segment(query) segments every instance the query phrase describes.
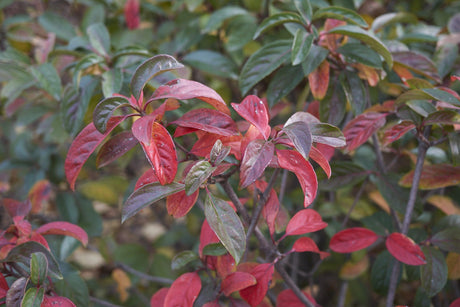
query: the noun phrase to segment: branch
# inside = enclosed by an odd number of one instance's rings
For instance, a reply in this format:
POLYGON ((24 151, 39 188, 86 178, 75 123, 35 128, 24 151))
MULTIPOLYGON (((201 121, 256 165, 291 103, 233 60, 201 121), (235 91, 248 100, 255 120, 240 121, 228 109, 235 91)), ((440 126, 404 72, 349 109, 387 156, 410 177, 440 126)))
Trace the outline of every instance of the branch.
POLYGON ((90 296, 89 299, 92 302, 100 306, 109 307, 122 307, 122 306, 114 304, 111 303, 97 298, 95 297, 90 296))
POLYGON ((294 282, 289 275, 285 270, 282 264, 278 262, 278 263, 274 264, 276 269, 288 286, 296 295, 302 303, 306 306, 310 307, 314 307, 316 306, 312 303, 310 301, 294 282))
POLYGON ((174 281, 168 278, 158 277, 149 275, 134 269, 127 265, 122 263, 116 262, 116 266, 124 270, 125 271, 137 276, 143 279, 156 283, 171 285, 174 281))

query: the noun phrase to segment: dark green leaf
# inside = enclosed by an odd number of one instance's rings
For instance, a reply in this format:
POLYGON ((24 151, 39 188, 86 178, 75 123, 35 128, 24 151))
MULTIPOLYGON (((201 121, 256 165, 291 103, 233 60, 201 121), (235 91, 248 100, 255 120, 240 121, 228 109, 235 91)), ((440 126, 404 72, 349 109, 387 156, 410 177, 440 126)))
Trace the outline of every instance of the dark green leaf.
POLYGON ((101 55, 105 56, 109 54, 110 48, 110 37, 109 33, 107 29, 103 23, 97 23, 89 26, 86 31, 91 45, 94 49, 97 52, 101 55))
POLYGON ((50 94, 55 98, 53 99, 59 100, 61 96, 62 90, 61 80, 56 70, 53 65, 49 63, 46 63, 39 66, 32 68, 32 73, 35 78, 38 82, 39 86, 50 94))
POLYGON ((398 185, 398 179, 394 174, 389 174, 384 176, 380 176, 377 180, 377 186, 379 190, 383 197, 390 206, 395 210, 400 213, 404 213, 406 208, 409 197, 409 190, 402 187, 398 185))
POLYGON ((460 105, 460 101, 456 97, 449 93, 445 91, 435 88, 427 88, 425 89, 416 89, 408 91, 399 96, 396 100, 396 104, 401 104, 413 100, 430 100, 443 101, 455 105, 460 105))
POLYGON ((44 298, 45 288, 43 287, 35 288, 37 287, 32 287, 27 290, 22 300, 21 305, 21 306, 34 307, 40 307, 44 298))
POLYGON ((139 211, 144 208, 172 194, 179 192, 185 188, 184 184, 177 183, 173 183, 175 182, 166 185, 162 185, 158 183, 154 183, 145 185, 140 188, 130 195, 126 201, 123 207, 122 214, 122 222, 135 215, 139 211))
POLYGON ((39 252, 31 254, 30 269, 30 277, 32 282, 36 285, 42 285, 46 280, 48 269, 48 262, 46 257, 43 253, 39 252))
POLYGON ((438 71, 440 77, 443 78, 451 71, 453 67, 459 52, 458 44, 445 44, 439 46, 436 51, 435 57, 435 61, 438 71))
POLYGON ((305 24, 310 24, 311 22, 312 13, 312 9, 311 5, 310 0, 294 0, 294 3, 296 8, 298 12, 301 16, 302 17, 305 24))
POLYGON ((190 170, 187 174, 185 180, 185 187, 186 195, 189 196, 192 194, 209 178, 216 168, 211 165, 208 161, 203 160, 196 163, 190 170))
MULTIPOLYGON (((388 292, 389 285, 392 272, 392 269, 395 264, 396 260, 391 256, 389 252, 385 250, 379 255, 377 257, 371 269, 371 278, 370 276, 372 288, 378 293, 384 295, 388 292)), ((398 280, 395 282, 399 283, 402 274, 402 270, 400 270, 400 274, 398 276, 398 280)))
POLYGON ((300 65, 294 66, 287 65, 282 67, 275 73, 268 86, 267 93, 267 101, 270 107, 272 106, 288 94, 304 79, 304 75, 302 67, 300 65))
POLYGON ((162 55, 157 55, 145 61, 139 66, 137 68, 132 77, 130 87, 131 85, 131 91, 135 98, 139 99, 141 93, 144 87, 149 80, 158 75, 164 72, 176 69, 182 68, 184 66, 176 60, 176 59, 169 55, 161 54, 162 55))
POLYGON ((48 265, 49 275, 60 279, 62 276, 58 263, 54 257, 48 249, 41 244, 34 241, 29 241, 22 244, 16 246, 10 251, 8 255, 5 259, 1 260, 1 262, 19 262, 23 264, 28 267, 33 253, 41 252, 47 257, 48 265))
POLYGON ((393 64, 393 58, 391 54, 386 47, 375 35, 370 32, 364 30, 357 26, 351 25, 345 25, 334 28, 327 33, 330 33, 346 35, 359 40, 363 42, 382 56, 387 64, 391 68, 393 64))
POLYGON ((265 45, 253 54, 252 54, 243 67, 240 74, 239 85, 243 96, 247 94, 250 89, 260 81, 271 73, 285 62, 290 57, 290 49, 292 42, 289 40, 278 40, 265 45))
POLYGON ((182 59, 184 63, 188 64, 195 68, 214 75, 232 79, 236 80, 238 77, 238 68, 236 64, 231 60, 225 56, 217 52, 210 50, 198 50, 192 52, 188 54, 182 59))
POLYGON ((356 72, 345 70, 344 75, 344 80, 342 80, 342 86, 348 101, 351 105, 353 109, 355 115, 362 114, 366 107, 368 102, 368 98, 362 81, 356 72))
POLYGON ((227 202, 208 193, 205 204, 205 216, 211 228, 215 233, 221 242, 232 256, 237 264, 239 263, 244 253, 246 246, 246 238, 244 229, 240 219, 231 206, 227 202))
POLYGON ((113 69, 108 70, 102 74, 102 87, 103 93, 105 97, 109 97, 116 93, 119 93, 123 83, 123 74, 121 69, 117 68, 113 68, 113 69))
POLYGON ((171 269, 174 270, 178 270, 183 268, 188 264, 191 262, 199 259, 198 255, 194 252, 189 250, 186 250, 174 256, 171 263, 171 269))
POLYGON ((254 16, 247 14, 237 16, 231 20, 228 25, 226 30, 227 34, 227 40, 225 43, 226 50, 230 52, 241 50, 248 42, 252 41, 252 38, 257 28, 257 20, 254 16))
POLYGON ((62 270, 63 278, 59 280, 53 280, 54 290, 60 295, 68 298, 78 306, 90 306, 89 299, 89 295, 88 288, 84 280, 80 277, 80 273, 78 271, 71 267, 71 265, 65 262, 60 263, 62 270))
POLYGON ((345 137, 339 128, 329 124, 323 123, 315 123, 310 125, 310 129, 312 136, 313 142, 319 143, 326 144, 333 147, 342 147, 346 145, 346 141, 345 137))
POLYGON ((436 109, 434 105, 428 101, 426 100, 413 100, 406 102, 406 105, 415 112, 423 117, 427 117, 430 114, 436 111, 436 109))
POLYGON ((393 221, 391 216, 385 212, 383 211, 379 211, 370 216, 367 216, 361 219, 361 221, 365 227, 373 231, 379 235, 381 236, 385 236, 389 234, 394 232, 393 227, 393 221))
POLYGON ((82 58, 75 66, 74 69, 73 81, 76 87, 80 87, 80 81, 82 77, 83 73, 84 70, 94 65, 96 65, 104 62, 104 58, 100 56, 93 53, 91 53, 82 58))
POLYGON ((321 8, 315 12, 312 19, 314 20, 322 18, 329 18, 341 20, 345 21, 348 23, 354 24, 361 27, 368 27, 368 25, 364 19, 360 15, 354 11, 346 8, 335 6, 331 6, 329 7, 321 8))
POLYGON ((73 26, 69 21, 69 20, 59 15, 49 11, 47 11, 39 17, 38 20, 40 25, 48 32, 55 33, 58 38, 67 41, 77 35, 73 26))
POLYGON ((91 4, 93 5, 88 6, 82 20, 81 25, 82 29, 86 29, 91 25, 97 23, 103 23, 105 19, 105 10, 104 5, 96 3, 91 4))
POLYGON ((370 173, 358 165, 351 162, 340 161, 342 162, 332 162, 331 164, 332 174, 330 180, 324 180, 319 183, 319 188, 327 191, 331 191, 348 186, 355 185, 364 180, 370 173))
POLYGON ((425 291, 430 298, 440 292, 443 288, 447 281, 447 277, 448 271, 446 262, 443 254, 438 250, 432 247, 428 246, 422 246, 422 250, 425 256, 426 264, 421 266, 420 265, 421 279, 421 286, 425 291))
POLYGON ((146 49, 142 47, 138 46, 128 46, 117 50, 113 55, 112 60, 114 62, 120 58, 124 56, 134 56, 145 57, 149 57, 151 56, 150 52, 146 49))
POLYGON ((213 243, 206 245, 203 249, 202 253, 203 255, 214 256, 218 256, 225 255, 227 252, 226 248, 219 242, 220 243, 213 243))
POLYGON ((430 240, 431 243, 436 246, 443 250, 451 252, 460 253, 460 238, 459 234, 460 232, 460 228, 456 227, 450 227, 435 234, 430 240))
POLYGON ((371 27, 372 31, 377 32, 386 26, 397 23, 417 23, 417 18, 414 14, 405 12, 399 12, 397 13, 389 13, 378 16, 373 22, 371 27))
POLYGON ((95 126, 100 133, 105 133, 108 121, 112 116, 115 110, 121 107, 130 106, 130 102, 127 98, 119 96, 114 96, 102 100, 98 104, 95 109, 93 113, 93 121, 95 126))
POLYGON ((307 76, 317 68, 323 61, 328 56, 329 52, 327 49, 318 46, 314 44, 313 44, 310 49, 310 50, 305 59, 302 63, 302 67, 304 72, 304 75, 307 76))
POLYGON ((283 127, 282 131, 284 131, 292 142, 299 153, 306 159, 308 159, 312 143, 312 136, 308 124, 299 120, 288 125, 283 127))
POLYGON ((250 13, 246 10, 238 6, 228 6, 217 10, 211 14, 211 15, 206 25, 202 31, 202 33, 208 33, 212 31, 217 30, 222 25, 224 21, 235 16, 248 14, 250 13))
POLYGON ((303 62, 306 58, 311 48, 314 39, 314 35, 310 34, 302 29, 298 29, 294 37, 292 48, 291 59, 292 65, 297 65, 303 62))
POLYGON ((361 63, 365 65, 379 69, 382 69, 382 61, 378 53, 373 50, 366 45, 359 43, 348 43, 339 47, 336 51, 348 58, 354 62, 361 63))
POLYGON ((254 40, 267 30, 273 27, 286 23, 294 23, 303 24, 303 20, 302 19, 298 14, 290 12, 281 12, 283 13, 278 13, 271 16, 263 20, 262 22, 257 29, 253 37, 254 40))
POLYGON ((456 166, 460 165, 460 134, 453 132, 448 135, 449 141, 449 145, 452 158, 454 166, 456 166))

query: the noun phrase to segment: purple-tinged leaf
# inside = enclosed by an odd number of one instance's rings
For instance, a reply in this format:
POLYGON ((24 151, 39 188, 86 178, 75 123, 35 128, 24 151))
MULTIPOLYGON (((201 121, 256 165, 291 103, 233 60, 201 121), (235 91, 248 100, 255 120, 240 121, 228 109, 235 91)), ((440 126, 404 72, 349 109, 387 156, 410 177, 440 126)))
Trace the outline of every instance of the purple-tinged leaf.
POLYGON ((309 127, 309 125, 304 122, 298 121, 283 127, 282 131, 284 131, 292 142, 299 153, 306 159, 308 159, 310 151, 312 144, 312 136, 309 127))
POLYGON ((324 144, 334 147, 342 147, 346 146, 346 142, 345 137, 341 131, 336 127, 332 125, 325 123, 314 123, 310 125, 310 130, 312 137, 313 142, 324 144))
POLYGON ((416 73, 429 78, 439 83, 441 82, 436 65, 428 58, 422 54, 411 51, 400 51, 398 52, 393 52, 392 54, 394 62, 399 64, 412 71, 416 73))
POLYGON ((351 151, 355 149, 367 141, 372 135, 374 133, 385 124, 385 119, 387 114, 383 113, 368 112, 360 115, 355 118, 347 124, 343 130, 347 143, 346 150, 351 151))
POLYGON ((299 235, 318 231, 327 227, 327 223, 323 221, 321 215, 316 211, 312 209, 304 209, 297 212, 291 219, 288 224, 286 228, 286 236, 299 235))
POLYGON ((269 123, 269 116, 267 108, 263 101, 258 97, 254 95, 249 95, 243 99, 243 101, 239 104, 233 103, 231 104, 237 113, 248 121, 256 127, 264 137, 266 141, 270 137, 271 128, 268 123, 269 123))
POLYGON ((115 96, 104 99, 98 103, 93 113, 93 122, 97 130, 101 133, 105 133, 109 119, 111 118, 115 110, 121 107, 131 106, 129 101, 126 97, 118 96, 115 96))
POLYGON ((178 192, 185 189, 185 184, 177 183, 174 182, 169 184, 163 185, 156 183, 147 184, 141 187, 131 194, 126 201, 123 207, 122 212, 122 222, 133 216, 142 209, 168 196, 178 192))
POLYGON ((332 171, 328 160, 323 154, 320 150, 315 147, 311 147, 310 153, 309 156, 312 159, 323 169, 326 174, 329 179, 331 176, 332 171))
POLYGON ((126 153, 136 145, 139 144, 137 140, 133 135, 131 131, 124 131, 116 135, 115 135, 106 142, 105 142, 97 153, 96 164, 98 168, 105 166, 109 164, 126 153))
POLYGON ((390 253, 398 260, 406 264, 411 265, 422 265, 426 264, 426 262, 424 254, 418 245, 410 238, 401 233, 391 233, 387 238, 385 242, 387 248, 390 253))
POLYGON ((22 300, 25 294, 25 291, 28 283, 26 278, 24 277, 20 277, 13 282, 7 292, 5 302, 7 307, 8 306, 18 307, 22 306, 22 300))
POLYGON ((200 186, 209 178, 216 168, 212 166, 209 162, 205 160, 201 160, 194 164, 187 174, 185 180, 185 191, 187 196, 189 196, 199 189, 200 186))
POLYGON ((250 142, 246 148, 241 164, 240 173, 240 184, 241 188, 244 188, 256 181, 263 173, 265 169, 269 164, 274 154, 274 145, 272 142, 268 142, 264 140, 259 140, 257 139, 250 142))
POLYGON ((402 137, 409 131, 415 128, 415 126, 412 121, 404 121, 400 123, 398 123, 388 128, 384 131, 383 140, 383 145, 386 146, 394 142, 402 137))
POLYGON ((224 146, 221 140, 217 139, 212 148, 210 154, 210 162, 211 164, 216 166, 220 164, 228 155, 231 151, 231 146, 224 146))
POLYGON ((450 227, 446 229, 435 234, 430 240, 431 243, 436 246, 443 250, 460 254, 460 235, 459 237, 460 229, 457 227, 450 227))
POLYGON ((172 215, 175 218, 179 218, 185 216, 192 208, 196 202, 199 195, 199 191, 197 190, 189 196, 186 195, 185 191, 181 191, 177 193, 171 195, 167 197, 166 203, 168 214, 172 215))
MULTIPOLYGON (((456 185, 460 183, 460 166, 455 166, 448 164, 437 164, 433 165, 427 165, 423 166, 422 174, 420 179, 419 188, 423 190, 430 190, 452 186, 456 185)), ((413 178, 414 172, 413 170, 401 178, 401 179, 398 183, 404 187, 411 187, 413 178)))
POLYGON ((182 127, 192 128, 197 129, 211 133, 218 134, 224 136, 230 136, 237 135, 238 131, 235 123, 230 116, 221 112, 215 110, 209 109, 197 109, 189 111, 180 118, 172 123, 182 127))
POLYGON ((448 268, 446 262, 445 257, 442 252, 435 248, 430 246, 423 246, 422 251, 425 256, 426 264, 420 267, 420 274, 421 286, 428 296, 431 297, 435 295, 441 291, 444 287, 447 281, 448 277, 448 268))
POLYGON ((441 110, 429 114, 424 120, 423 123, 425 125, 431 125, 435 124, 446 125, 460 124, 460 114, 452 110, 441 110))

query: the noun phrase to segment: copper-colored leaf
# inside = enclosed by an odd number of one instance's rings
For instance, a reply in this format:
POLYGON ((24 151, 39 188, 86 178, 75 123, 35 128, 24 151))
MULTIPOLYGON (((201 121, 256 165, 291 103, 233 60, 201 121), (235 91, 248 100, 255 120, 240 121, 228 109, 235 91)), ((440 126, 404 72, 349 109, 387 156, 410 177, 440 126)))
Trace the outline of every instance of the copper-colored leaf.
POLYGON ((128 299, 129 295, 128 291, 131 286, 131 281, 128 275, 122 270, 118 268, 115 268, 112 272, 112 278, 114 279, 117 284, 117 291, 120 297, 120 302, 124 302, 128 299))
POLYGON ((329 62, 325 59, 314 71, 308 75, 308 79, 311 91, 315 99, 321 100, 325 97, 329 84, 329 62))
POLYGON ((448 278, 452 280, 455 280, 460 279, 460 254, 452 252, 447 253, 446 261, 448 269, 448 278))
POLYGON ((361 114, 348 123, 343 130, 343 134, 344 134, 346 138, 347 145, 346 147, 348 151, 352 151, 367 141, 372 135, 374 133, 385 124, 385 120, 386 114, 384 113, 368 112, 361 114))
POLYGON ((269 164, 274 154, 274 149, 275 147, 273 143, 262 140, 258 140, 256 139, 248 144, 245 151, 241 164, 240 173, 240 184, 241 188, 244 188, 251 184, 259 178, 263 173, 265 169, 269 164))
POLYGON ((36 182, 33 186, 29 191, 28 196, 28 198, 31 204, 31 213, 37 213, 41 210, 42 204, 48 200, 51 195, 51 186, 49 181, 47 180, 41 180, 37 182, 36 182))
POLYGON ((264 137, 266 141, 270 135, 271 129, 268 123, 269 121, 269 116, 267 108, 263 101, 258 97, 254 95, 249 95, 243 99, 243 101, 239 104, 233 103, 231 104, 237 113, 257 128, 264 137))
POLYGON ((335 234, 331 239, 330 244, 330 248, 334 251, 340 253, 348 253, 363 249, 369 246, 375 242, 379 238, 374 232, 370 230, 365 228, 356 227, 343 230, 335 234))
POLYGON ((431 195, 427 200, 427 202, 436 207, 446 214, 446 215, 450 215, 455 214, 460 215, 460 208, 454 203, 452 199, 446 196, 440 195, 431 195))
POLYGON ((366 254, 363 258, 356 262, 351 261, 347 261, 342 267, 340 271, 340 278, 347 280, 352 280, 356 278, 368 270, 369 266, 369 258, 366 254))
POLYGON ((188 112, 181 117, 177 120, 172 123, 182 127, 198 129, 203 131, 220 135, 225 136, 232 136, 238 134, 237 128, 235 123, 230 116, 221 112, 215 110, 209 109, 196 109, 188 112))
POLYGON ((179 218, 184 216, 191 210, 197 199, 199 194, 199 189, 189 196, 187 196, 185 191, 181 191, 177 193, 171 195, 166 198, 166 203, 168 214, 172 215, 175 218, 179 218))
POLYGON ((400 233, 391 233, 387 238, 385 242, 387 248, 390 253, 398 260, 406 264, 411 265, 422 265, 426 263, 424 254, 421 249, 413 240, 406 236, 400 233))
MULTIPOLYGON (((429 190, 441 188, 456 185, 460 183, 460 166, 453 166, 450 164, 437 164, 433 165, 427 165, 423 166, 422 174, 420 180, 419 189, 425 190, 429 190)), ((405 187, 411 187, 413 179, 414 171, 412 171, 407 174, 400 179, 399 184, 405 187)))
POLYGON ((403 121, 401 122, 396 124, 389 127, 389 128, 385 129, 383 137, 383 145, 386 146, 394 142, 404 136, 406 133, 415 128, 415 126, 412 121, 403 121))
POLYGON ((62 221, 52 222, 43 225, 36 229, 35 232, 42 235, 52 234, 55 235, 65 235, 73 237, 78 240, 84 245, 87 245, 88 241, 88 236, 86 232, 80 227, 71 223, 62 221))

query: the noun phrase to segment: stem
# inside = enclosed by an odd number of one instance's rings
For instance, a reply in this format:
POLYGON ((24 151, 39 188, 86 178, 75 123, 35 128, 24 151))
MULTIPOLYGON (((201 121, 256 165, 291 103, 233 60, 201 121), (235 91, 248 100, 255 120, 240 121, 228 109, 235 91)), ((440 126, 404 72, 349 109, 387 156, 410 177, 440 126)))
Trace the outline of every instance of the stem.
POLYGON ((125 264, 117 262, 116 266, 126 271, 143 279, 156 283, 171 285, 174 281, 168 278, 167 278, 152 276, 136 270, 125 264))
POLYGON ((122 306, 114 304, 111 303, 94 297, 90 296, 89 299, 92 302, 98 305, 106 307, 122 307, 122 306))
POLYGON ((364 181, 361 185, 357 193, 353 203, 349 210, 348 210, 347 214, 342 222, 342 229, 346 225, 352 212, 357 204, 361 196, 364 191, 364 189, 366 181, 364 181))
POLYGON ((309 301, 309 300, 305 295, 298 287, 285 270, 282 264, 280 263, 276 263, 275 266, 276 269, 290 289, 294 292, 301 302, 306 306, 311 307, 315 307, 315 305, 309 301))
MULTIPOLYGON (((415 205, 418 192, 419 183, 422 173, 423 165, 426 154, 429 147, 429 144, 425 142, 419 136, 419 141, 417 161, 416 161, 413 179, 408 202, 402 227, 401 232, 402 234, 406 235, 409 229, 411 219, 415 205)), ((388 294, 387 298, 386 307, 392 307, 396 293, 397 281, 399 275, 400 267, 400 263, 395 258, 393 268, 391 274, 388 294)), ((430 130, 430 128, 425 128, 424 135, 425 139, 430 130)))
POLYGON ((343 281, 340 288, 339 292, 339 296, 337 304, 337 307, 344 307, 345 305, 346 296, 348 288, 348 281, 343 281))

